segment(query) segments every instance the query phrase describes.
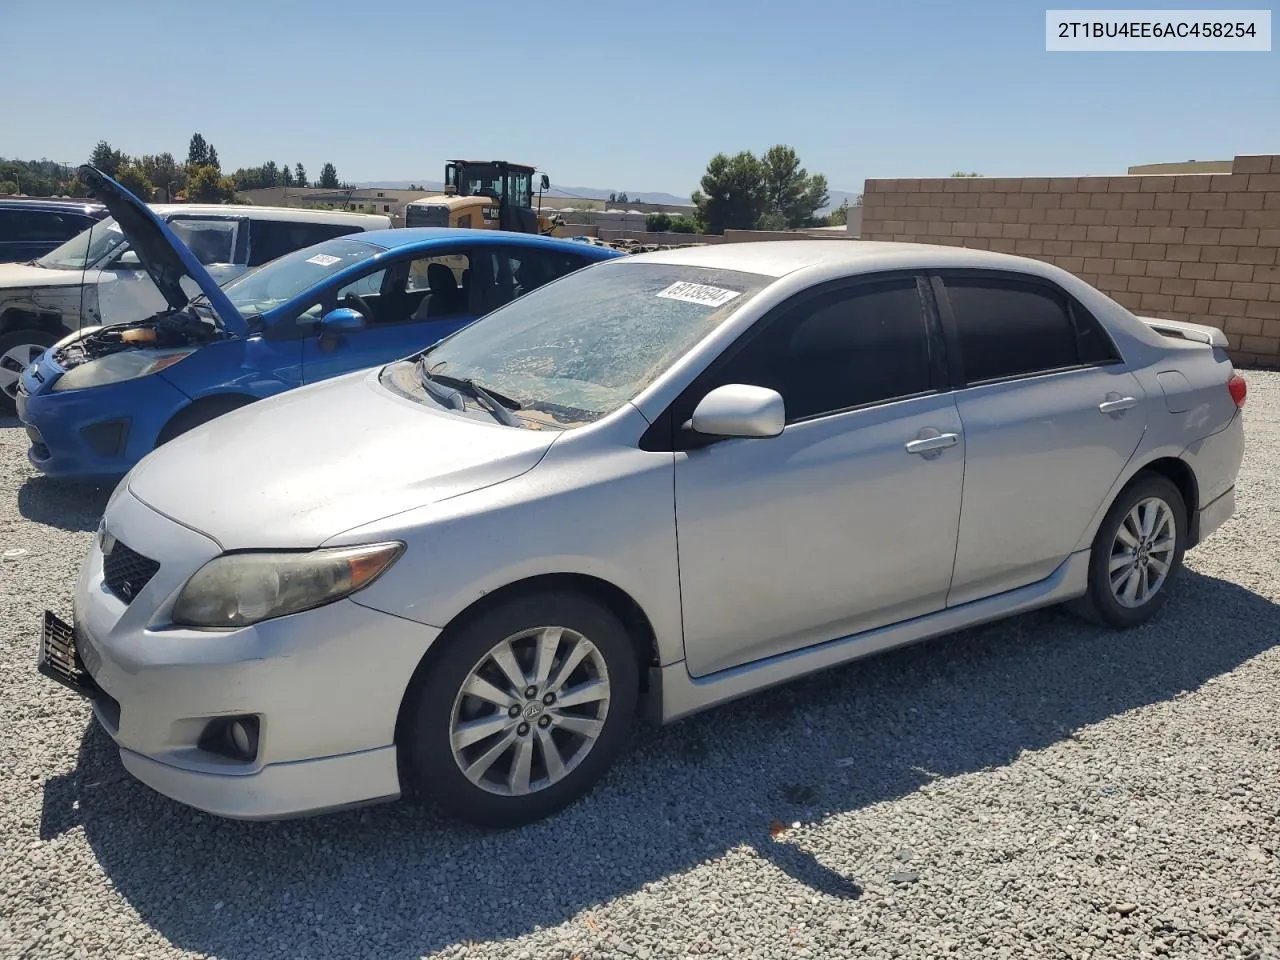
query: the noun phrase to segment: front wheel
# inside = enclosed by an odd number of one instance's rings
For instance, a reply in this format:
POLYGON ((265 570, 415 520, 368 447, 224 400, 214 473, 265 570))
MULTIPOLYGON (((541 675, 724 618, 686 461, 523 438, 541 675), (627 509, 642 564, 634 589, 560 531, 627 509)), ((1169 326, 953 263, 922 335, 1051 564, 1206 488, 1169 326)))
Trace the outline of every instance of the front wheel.
POLYGON ((34 329, 22 329, 0 335, 0 414, 11 415, 15 412, 15 403, 21 374, 25 368, 58 339, 56 335, 46 331, 34 329))
POLYGON ((1129 628, 1148 621, 1167 602, 1169 586, 1181 566, 1187 538, 1187 507, 1176 485, 1163 476, 1152 474, 1139 477, 1123 491, 1106 515, 1095 538, 1090 559, 1089 588, 1085 596, 1069 605, 1073 611, 1091 620, 1117 628, 1129 628))
POLYGON ((429 660, 409 691, 398 737, 403 772, 411 792, 434 800, 451 815, 483 825, 513 827, 547 817, 587 793, 621 751, 634 721, 638 695, 638 661, 626 629, 609 610, 582 595, 551 593, 518 598, 490 609, 439 641, 445 645, 440 655, 429 660))

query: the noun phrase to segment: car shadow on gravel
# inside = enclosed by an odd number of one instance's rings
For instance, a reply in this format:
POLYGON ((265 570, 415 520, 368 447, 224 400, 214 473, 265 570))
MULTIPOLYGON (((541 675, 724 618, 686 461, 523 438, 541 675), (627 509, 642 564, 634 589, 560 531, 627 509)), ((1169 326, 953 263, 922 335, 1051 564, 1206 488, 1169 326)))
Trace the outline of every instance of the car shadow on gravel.
POLYGON ((114 482, 91 483, 56 480, 41 475, 27 480, 18 490, 17 501, 20 514, 32 522, 73 532, 91 531, 97 528, 109 498, 115 486, 114 482))
POLYGON ((771 896, 857 896, 861 882, 883 883, 884 864, 865 866, 866 876, 842 876, 803 850, 804 840, 772 839, 770 824, 810 823, 910 794, 932 779, 998 767, 1071 736, 1075 730, 1132 709, 1177 697, 1268 649, 1280 639, 1280 606, 1234 584, 1186 571, 1175 596, 1155 623, 1121 634, 1086 625, 1052 609, 886 654, 699 715, 665 729, 638 733, 633 749, 589 798, 550 820, 515 831, 490 832, 443 820, 429 810, 403 803, 274 824, 238 823, 205 816, 154 794, 125 774, 107 737, 92 724, 84 737, 76 770, 46 784, 41 832, 46 839, 80 826, 111 883, 148 924, 181 949, 236 960, 270 954, 326 956, 357 950, 386 958, 412 958, 457 944, 515 937, 552 924, 725 854, 757 857, 771 896), (792 879, 768 882, 771 868, 792 879))

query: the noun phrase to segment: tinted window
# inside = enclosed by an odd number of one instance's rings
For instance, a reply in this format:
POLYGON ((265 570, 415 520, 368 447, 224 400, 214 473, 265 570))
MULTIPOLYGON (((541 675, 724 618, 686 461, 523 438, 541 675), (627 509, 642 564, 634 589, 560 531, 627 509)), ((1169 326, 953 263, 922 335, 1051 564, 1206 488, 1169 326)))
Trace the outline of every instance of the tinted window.
POLYGON ((945 284, 959 334, 965 378, 971 383, 1071 367, 1080 362, 1075 332, 1065 298, 1043 286, 991 279, 948 279, 945 284))
POLYGON ((255 220, 251 221, 248 266, 258 266, 291 252, 335 238, 364 231, 353 226, 325 223, 307 223, 255 220))
POLYGON ((589 261, 577 254, 529 248, 494 251, 490 254, 491 266, 492 289, 486 291, 488 309, 493 309, 550 282, 587 265, 589 261))
POLYGON ((29 210, 0 210, 0 241, 52 242, 60 243, 77 235, 91 223, 90 219, 79 215, 29 210))
POLYGON ((788 423, 857 406, 928 392, 931 388, 928 335, 923 304, 913 278, 835 292, 803 304, 772 323, 731 358, 707 389, 727 383, 746 383, 776 389, 784 398, 788 423))

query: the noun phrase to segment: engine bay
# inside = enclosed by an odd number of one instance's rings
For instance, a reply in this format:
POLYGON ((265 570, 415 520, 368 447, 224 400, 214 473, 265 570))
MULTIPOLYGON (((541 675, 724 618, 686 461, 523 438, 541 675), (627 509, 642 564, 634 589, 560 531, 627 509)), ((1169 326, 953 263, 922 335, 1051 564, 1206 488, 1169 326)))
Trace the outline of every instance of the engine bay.
POLYGON ((108 355, 130 349, 161 349, 199 345, 230 337, 224 331, 189 308, 157 314, 144 320, 102 327, 61 346, 54 355, 54 359, 66 370, 108 355))

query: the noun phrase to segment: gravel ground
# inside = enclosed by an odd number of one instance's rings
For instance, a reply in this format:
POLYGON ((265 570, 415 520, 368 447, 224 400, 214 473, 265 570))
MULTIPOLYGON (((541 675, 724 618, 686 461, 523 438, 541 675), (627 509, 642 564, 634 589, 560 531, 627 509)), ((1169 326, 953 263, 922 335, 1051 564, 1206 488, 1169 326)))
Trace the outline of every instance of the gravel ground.
POLYGON ((1280 529, 1280 374, 1252 372, 1238 516, 1194 553, 1174 599, 1154 624, 1117 635, 1048 611, 889 654, 637 737, 634 748, 592 797, 551 821, 510 833, 488 833, 442 821, 431 811, 399 804, 304 821, 252 825, 216 820, 167 801, 129 778, 82 702, 34 673, 33 632, 46 605, 67 616, 70 590, 107 493, 47 484, 26 468, 22 431, 0 420, 0 552, 27 551, 0 564, 0 954, 5 957, 480 957, 564 960, 612 957, 1280 957, 1280 557, 1275 546, 1280 529))

